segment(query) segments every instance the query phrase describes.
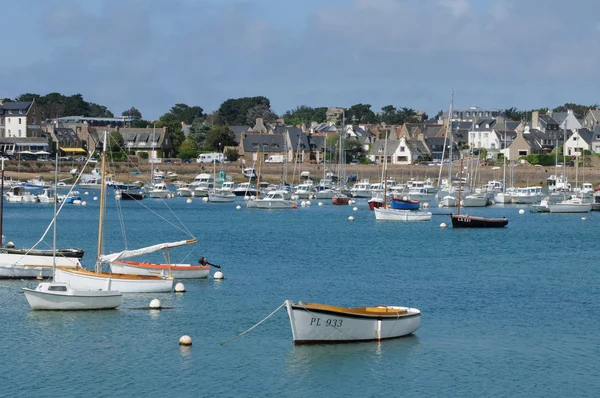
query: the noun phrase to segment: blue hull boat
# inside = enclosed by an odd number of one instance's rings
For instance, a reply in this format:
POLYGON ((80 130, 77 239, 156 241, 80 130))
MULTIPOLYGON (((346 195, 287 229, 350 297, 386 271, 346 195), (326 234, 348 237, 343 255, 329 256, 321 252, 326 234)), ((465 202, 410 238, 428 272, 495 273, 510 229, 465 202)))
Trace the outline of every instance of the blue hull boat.
POLYGON ((391 203, 390 201, 390 206, 392 209, 401 210, 418 210, 420 207, 420 201, 418 200, 414 200, 402 198, 392 198, 391 203))

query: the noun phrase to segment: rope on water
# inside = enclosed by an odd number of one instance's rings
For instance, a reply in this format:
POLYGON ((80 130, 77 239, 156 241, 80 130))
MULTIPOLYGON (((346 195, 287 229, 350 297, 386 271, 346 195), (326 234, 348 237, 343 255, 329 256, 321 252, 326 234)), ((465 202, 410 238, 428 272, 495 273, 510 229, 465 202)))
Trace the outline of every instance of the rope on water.
POLYGON ((276 309, 266 317, 256 324, 250 328, 243 332, 224 342, 220 343, 221 347, 222 346, 240 337, 253 329, 261 324, 276 313, 278 311, 285 305, 285 301, 276 309))

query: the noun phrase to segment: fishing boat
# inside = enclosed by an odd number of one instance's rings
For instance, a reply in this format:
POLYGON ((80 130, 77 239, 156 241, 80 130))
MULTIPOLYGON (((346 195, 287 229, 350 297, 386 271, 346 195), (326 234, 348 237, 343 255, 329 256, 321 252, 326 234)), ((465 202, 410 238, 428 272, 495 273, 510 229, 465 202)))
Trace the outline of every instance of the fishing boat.
MULTIPOLYGON (((22 289, 26 299, 33 310, 90 310, 113 309, 121 305, 122 294, 120 292, 108 290, 76 290, 66 283, 53 282, 41 282, 35 289, 25 288, 22 289)), ((53 233, 53 274, 56 270, 56 239, 57 223, 56 219, 57 215, 57 202, 55 199, 54 204, 53 233)), ((56 155, 56 180, 58 180, 58 155, 56 155)))
MULTIPOLYGON (((106 193, 106 184, 101 184, 99 213, 98 234, 98 251, 96 264, 94 272, 89 270, 78 267, 75 269, 69 269, 62 267, 56 267, 54 278, 55 282, 62 282, 77 290, 116 290, 123 293, 144 293, 171 292, 173 284, 173 278, 167 275, 167 277, 123 274, 119 274, 102 271, 102 266, 104 262, 103 243, 103 228, 106 193)), ((102 160, 102 167, 101 172, 103 181, 106 173, 106 159, 107 135, 105 131, 103 143, 102 160)))
POLYGON ((505 227, 508 223, 508 219, 504 218, 486 218, 460 214, 461 206, 461 198, 460 198, 462 187, 462 180, 463 160, 461 157, 461 182, 459 183, 458 198, 458 205, 457 214, 451 214, 451 220, 453 228, 500 228, 505 227))
POLYGON ((420 326, 421 311, 415 308, 396 306, 381 306, 354 308, 347 308, 323 304, 307 303, 294 303, 290 300, 286 300, 285 304, 290 321, 294 344, 346 343, 353 342, 379 341, 407 336, 415 332, 420 326))
POLYGON ((384 207, 384 200, 382 196, 383 195, 377 194, 368 200, 367 202, 369 206, 370 210, 374 210, 375 208, 379 208, 384 207))

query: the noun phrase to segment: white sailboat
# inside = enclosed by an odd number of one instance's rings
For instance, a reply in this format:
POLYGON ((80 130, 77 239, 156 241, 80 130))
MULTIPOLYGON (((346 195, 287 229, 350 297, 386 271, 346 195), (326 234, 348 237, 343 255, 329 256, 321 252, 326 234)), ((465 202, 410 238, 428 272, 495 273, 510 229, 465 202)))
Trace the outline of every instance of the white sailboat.
POLYGON ((213 169, 214 179, 215 183, 213 183, 213 190, 208 192, 208 201, 212 203, 230 203, 235 201, 236 195, 230 190, 224 190, 220 188, 217 188, 216 183, 217 179, 216 172, 216 164, 217 163, 213 162, 213 169))
POLYGON ((511 203, 513 198, 511 193, 506 191, 506 160, 508 149, 506 146, 506 137, 507 133, 506 128, 506 120, 504 126, 504 145, 503 168, 503 172, 502 191, 496 194, 494 197, 495 202, 499 204, 507 204, 511 203))
MULTIPOLYGON (((57 267, 55 273, 55 281, 66 283, 72 287, 79 290, 116 290, 123 293, 164 292, 171 292, 173 284, 173 278, 171 277, 119 274, 102 272, 103 256, 103 223, 106 195, 106 187, 102 183, 100 199, 100 211, 98 233, 98 253, 95 271, 90 271, 82 268, 72 269, 57 267)), ((107 136, 105 131, 104 136, 102 159, 102 180, 106 173, 106 158, 107 136)))
MULTIPOLYGON (((121 305, 122 294, 120 292, 107 290, 75 290, 67 283, 53 282, 43 282, 38 285, 36 289, 23 288, 24 296, 33 310, 78 310, 115 309, 121 305)), ((55 197, 54 204, 53 233, 53 271, 56 271, 56 231, 57 201, 55 197)), ((56 157, 56 181, 58 178, 58 154, 56 157)))

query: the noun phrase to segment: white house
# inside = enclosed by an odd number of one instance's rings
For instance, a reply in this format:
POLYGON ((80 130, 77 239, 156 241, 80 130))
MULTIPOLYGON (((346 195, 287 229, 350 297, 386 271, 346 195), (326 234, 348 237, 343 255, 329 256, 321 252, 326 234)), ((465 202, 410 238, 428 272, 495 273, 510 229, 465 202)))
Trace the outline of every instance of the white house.
POLYGON ((501 148, 500 142, 497 134, 493 131, 496 121, 491 119, 485 119, 487 120, 482 120, 474 124, 474 126, 468 134, 468 143, 470 148, 480 148, 496 150, 501 148))
POLYGON ((35 101, 30 101, 26 102, 8 102, 0 104, 0 115, 2 131, 0 131, 2 137, 11 137, 20 138, 31 137, 36 135, 35 131, 39 131, 41 122, 39 113, 35 101))
POLYGON ((559 123, 559 129, 573 130, 572 131, 581 129, 582 125, 579 121, 575 116, 572 110, 568 109, 567 112, 553 112, 551 115, 554 120, 559 123))
POLYGON ((564 156, 580 156, 583 150, 592 150, 593 132, 587 129, 580 129, 582 130, 575 131, 567 140, 564 146, 564 156))

